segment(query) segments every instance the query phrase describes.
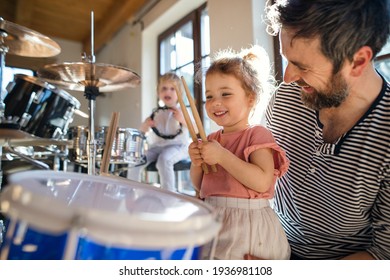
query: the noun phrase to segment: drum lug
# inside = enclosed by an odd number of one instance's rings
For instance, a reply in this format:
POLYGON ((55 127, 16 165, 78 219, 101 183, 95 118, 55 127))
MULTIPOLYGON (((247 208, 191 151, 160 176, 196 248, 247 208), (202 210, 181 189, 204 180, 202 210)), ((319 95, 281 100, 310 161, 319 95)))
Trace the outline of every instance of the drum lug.
POLYGON ((15 81, 11 81, 11 83, 10 81, 6 87, 6 90, 8 94, 13 88, 16 84, 16 82, 15 81))
POLYGON ((53 133, 53 137, 56 139, 60 139, 63 135, 63 134, 62 130, 58 127, 57 126, 53 133))
POLYGON ((24 127, 27 126, 27 125, 29 122, 32 116, 29 114, 25 112, 26 113, 23 113, 22 117, 19 124, 20 124, 20 127, 24 127))

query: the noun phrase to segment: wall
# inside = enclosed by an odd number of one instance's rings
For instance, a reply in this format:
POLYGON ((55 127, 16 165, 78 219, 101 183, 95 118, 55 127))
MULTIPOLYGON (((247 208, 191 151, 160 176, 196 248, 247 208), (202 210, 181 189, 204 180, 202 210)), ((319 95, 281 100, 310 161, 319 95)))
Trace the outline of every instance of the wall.
MULTIPOLYGON (((267 0, 245 0, 241 1, 231 0, 208 0, 208 7, 210 19, 211 54, 222 49, 230 48, 237 51, 255 44, 262 46, 267 52, 272 60, 274 56, 273 47, 273 38, 266 31, 266 26, 263 21, 265 4, 267 0)), ((252 123, 264 123, 264 111, 269 99, 269 95, 264 95, 260 100, 253 117, 252 123)), ((212 122, 211 130, 219 129, 212 122)))
MULTIPOLYGON (((120 118, 119 127, 125 127, 138 128, 143 119, 149 115, 152 108, 156 105, 157 63, 157 35, 196 8, 202 5, 206 0, 164 0, 159 2, 139 21, 132 17, 127 23, 100 52, 96 54, 96 63, 108 64, 112 66, 123 66, 133 71, 141 76, 141 86, 108 93, 104 93, 97 97, 95 111, 95 126, 105 126, 109 124, 112 112, 120 112, 120 118)), ((226 48, 232 48, 236 50, 255 44, 261 44, 273 58, 272 37, 265 33, 265 26, 262 21, 262 14, 265 0, 207 0, 210 19, 211 52, 226 48)), ((61 46, 62 52, 57 58, 57 63, 68 62, 81 62, 81 44, 53 38, 61 46)), ((78 99, 82 105, 81 110, 88 114, 89 103, 82 92, 69 91, 69 93, 78 99)), ((88 125, 88 120, 75 114, 75 118, 71 126, 88 125)))
MULTIPOLYGON (((62 39, 52 38, 61 46, 61 52, 56 58, 56 63, 60 64, 65 63, 76 63, 82 61, 82 44, 72 41, 62 39)), ((69 94, 76 98, 81 104, 80 110, 86 114, 88 114, 88 102, 84 96, 84 92, 68 90, 66 90, 69 94)), ((88 119, 84 118, 79 115, 75 114, 74 119, 70 126, 76 126, 81 125, 88 126, 88 119)))
MULTIPOLYGON (((141 86, 132 88, 125 88, 121 90, 113 92, 107 92, 99 96, 96 100, 96 113, 95 124, 101 126, 107 126, 110 122, 112 112, 120 112, 119 127, 128 127, 137 128, 141 121, 140 105, 141 101, 141 86)), ((127 23, 114 37, 112 41, 104 47, 104 48, 97 56, 97 62, 109 64, 112 67, 119 66, 127 68, 130 76, 134 73, 140 76, 143 84, 141 73, 141 31, 140 26, 134 25, 127 23)))
MULTIPOLYGON (((237 50, 255 44, 259 44, 265 48, 271 57, 273 57, 273 46, 272 37, 266 33, 264 24, 262 20, 264 8, 266 0, 208 0, 207 3, 210 20, 210 36, 211 52, 213 53, 219 49, 230 48, 237 50)), ((157 98, 155 91, 157 71, 157 35, 177 21, 196 8, 202 5, 206 1, 200 0, 195 1, 183 0, 165 0, 159 2, 157 6, 143 18, 142 45, 142 77, 143 81, 142 86, 141 111, 142 119, 150 114, 150 110, 155 106, 157 98)), ((254 117, 260 120, 265 107, 266 99, 263 99, 254 117)), ((212 129, 217 129, 217 127, 212 127, 212 129)))

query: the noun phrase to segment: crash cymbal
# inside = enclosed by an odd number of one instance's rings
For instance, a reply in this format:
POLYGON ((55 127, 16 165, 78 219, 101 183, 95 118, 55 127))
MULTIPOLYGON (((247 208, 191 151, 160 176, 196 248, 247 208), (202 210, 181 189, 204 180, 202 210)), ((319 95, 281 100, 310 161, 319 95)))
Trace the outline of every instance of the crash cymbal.
POLYGON ((55 84, 66 89, 80 91, 84 91, 86 86, 93 86, 98 88, 100 92, 110 92, 119 90, 130 87, 137 87, 140 83, 140 79, 139 75, 129 69, 123 67, 99 63, 91 63, 77 62, 75 63, 68 63, 47 65, 37 71, 38 75, 41 79, 43 79, 52 84, 55 84))
POLYGON ((51 57, 57 55, 62 51, 59 45, 48 37, 37 32, 27 28, 11 22, 7 21, 0 17, 0 31, 5 33, 7 36, 3 37, 4 41, 3 43, 8 49, 8 53, 10 54, 27 57, 51 57))

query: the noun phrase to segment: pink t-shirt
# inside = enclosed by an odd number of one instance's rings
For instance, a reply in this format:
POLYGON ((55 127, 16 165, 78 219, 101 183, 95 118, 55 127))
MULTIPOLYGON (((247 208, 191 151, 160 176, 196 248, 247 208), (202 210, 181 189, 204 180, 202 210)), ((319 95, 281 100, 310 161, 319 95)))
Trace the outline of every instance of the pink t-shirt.
POLYGON ((265 193, 260 193, 246 187, 229 174, 223 167, 217 164, 217 172, 211 172, 203 175, 200 193, 201 198, 212 196, 221 196, 253 199, 256 198, 264 198, 268 199, 274 197, 274 186, 277 178, 282 176, 288 169, 289 162, 284 151, 277 145, 270 131, 264 127, 259 125, 253 125, 244 130, 230 133, 224 133, 220 130, 209 135, 207 140, 216 140, 225 148, 229 150, 242 160, 249 161, 249 156, 254 150, 265 148, 272 148, 274 156, 274 182, 265 193))

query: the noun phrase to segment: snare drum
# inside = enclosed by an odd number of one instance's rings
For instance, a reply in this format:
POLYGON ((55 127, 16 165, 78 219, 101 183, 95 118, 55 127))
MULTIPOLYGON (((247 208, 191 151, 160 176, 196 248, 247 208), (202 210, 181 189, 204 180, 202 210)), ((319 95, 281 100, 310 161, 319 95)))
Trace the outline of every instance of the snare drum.
POLYGON ((5 188, 0 200, 2 210, 7 219, 5 237, 0 251, 1 259, 133 259, 139 260, 146 259, 198 259, 203 246, 216 240, 221 224, 213 208, 200 200, 119 177, 90 175, 79 173, 47 170, 49 171, 26 171, 10 176, 10 186, 5 188))
POLYGON ((5 107, 5 118, 10 121, 16 124, 24 131, 38 137, 58 139, 66 135, 69 125, 73 120, 74 111, 80 108, 80 102, 65 91, 38 79, 34 77, 28 76, 21 74, 16 74, 13 81, 8 84, 7 89, 7 94, 4 99, 5 107))
POLYGON ((117 163, 127 163, 137 165, 145 162, 145 151, 146 139, 144 134, 140 131, 136 129, 130 128, 118 128, 116 134, 113 144, 111 156, 112 162, 117 163))

